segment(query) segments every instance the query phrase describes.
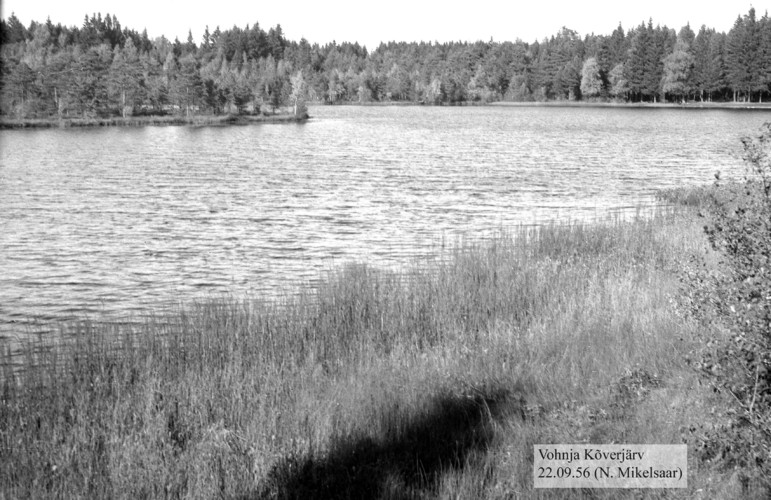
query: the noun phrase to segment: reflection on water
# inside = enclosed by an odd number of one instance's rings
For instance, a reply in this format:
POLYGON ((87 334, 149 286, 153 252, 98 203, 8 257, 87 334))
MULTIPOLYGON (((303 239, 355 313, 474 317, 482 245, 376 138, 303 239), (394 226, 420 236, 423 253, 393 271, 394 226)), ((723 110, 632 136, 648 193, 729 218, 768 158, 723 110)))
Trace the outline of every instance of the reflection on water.
POLYGON ((348 260, 366 260, 379 265, 398 265, 427 252, 439 241, 462 235, 477 237, 514 224, 597 217, 610 211, 652 203, 657 188, 710 182, 715 169, 734 176, 742 172, 739 137, 755 131, 770 114, 733 111, 541 108, 319 107, 311 110, 314 119, 305 124, 228 127, 161 127, 3 131, 0 137, 0 335, 23 334, 25 324, 80 317, 111 318, 138 314, 160 303, 183 301, 214 292, 265 294, 316 278, 322 270, 348 260))

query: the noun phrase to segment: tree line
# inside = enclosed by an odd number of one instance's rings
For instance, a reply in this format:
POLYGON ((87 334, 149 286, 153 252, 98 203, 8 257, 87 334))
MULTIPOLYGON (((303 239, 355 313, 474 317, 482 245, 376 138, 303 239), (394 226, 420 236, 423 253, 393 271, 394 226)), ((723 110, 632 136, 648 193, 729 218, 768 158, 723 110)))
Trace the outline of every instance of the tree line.
POLYGON ((385 42, 371 52, 357 43, 310 44, 307 40, 288 41, 279 25, 266 31, 257 24, 210 32, 208 25, 199 44, 189 34, 186 41, 150 38, 147 33, 122 27, 114 14, 86 16, 81 27, 69 27, 49 21, 24 26, 14 14, 0 22, 0 115, 21 117, 124 116, 132 114, 270 112, 287 105, 297 105, 308 99, 323 103, 404 101, 431 104, 506 101, 589 100, 630 102, 735 101, 762 101, 771 98, 771 19, 752 10, 738 17, 728 34, 702 26, 696 34, 688 24, 677 31, 648 22, 626 31, 620 25, 609 35, 582 36, 566 27, 550 38, 534 42, 385 42))

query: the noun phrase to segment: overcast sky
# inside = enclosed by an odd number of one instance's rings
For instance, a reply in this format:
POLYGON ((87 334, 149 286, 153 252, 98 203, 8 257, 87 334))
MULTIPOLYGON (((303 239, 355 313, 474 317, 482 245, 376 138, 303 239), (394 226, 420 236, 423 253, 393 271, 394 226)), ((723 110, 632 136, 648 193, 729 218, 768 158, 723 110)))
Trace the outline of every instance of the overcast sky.
POLYGON ((769 10, 770 0, 755 1, 655 0, 642 1, 548 0, 455 1, 387 0, 382 2, 357 0, 215 0, 206 2, 173 0, 2 0, 2 15, 6 20, 13 11, 27 27, 32 20, 43 21, 49 16, 54 23, 81 26, 85 13, 115 14, 122 26, 141 31, 146 28, 151 39, 163 35, 172 40, 176 37, 185 42, 189 28, 198 44, 207 24, 212 32, 218 24, 222 29, 259 22, 263 30, 281 24, 286 38, 299 41, 303 37, 312 43, 356 41, 374 50, 381 41, 434 41, 521 40, 530 42, 554 35, 562 26, 576 30, 581 36, 592 33, 609 34, 621 23, 626 31, 652 16, 654 23, 678 29, 689 22, 696 33, 702 24, 728 32, 739 14, 745 15, 753 4, 759 17, 769 10))

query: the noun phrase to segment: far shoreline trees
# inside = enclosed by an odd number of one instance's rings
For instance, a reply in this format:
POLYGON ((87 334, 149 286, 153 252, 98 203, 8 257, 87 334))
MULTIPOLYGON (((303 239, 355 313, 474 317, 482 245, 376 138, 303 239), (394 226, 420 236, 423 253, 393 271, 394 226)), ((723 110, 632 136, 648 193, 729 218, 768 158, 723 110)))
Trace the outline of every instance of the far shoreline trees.
POLYGON ((771 100, 771 21, 766 13, 759 19, 752 8, 746 15, 738 17, 728 34, 702 26, 696 34, 688 25, 677 31, 648 22, 626 31, 619 25, 610 35, 587 35, 582 38, 575 31, 565 28, 550 38, 530 43, 516 42, 384 43, 371 52, 356 43, 312 44, 285 40, 280 24, 266 31, 257 24, 223 30, 206 28, 200 45, 189 34, 185 42, 155 38, 121 26, 114 14, 86 16, 81 28, 35 22, 26 27, 13 15, 0 22, 1 62, 0 114, 19 118, 123 116, 142 114, 216 114, 272 113, 287 107, 301 114, 307 101, 330 103, 405 102, 428 104, 456 104, 469 102, 590 100, 595 101, 644 102, 723 101, 761 102, 771 100))

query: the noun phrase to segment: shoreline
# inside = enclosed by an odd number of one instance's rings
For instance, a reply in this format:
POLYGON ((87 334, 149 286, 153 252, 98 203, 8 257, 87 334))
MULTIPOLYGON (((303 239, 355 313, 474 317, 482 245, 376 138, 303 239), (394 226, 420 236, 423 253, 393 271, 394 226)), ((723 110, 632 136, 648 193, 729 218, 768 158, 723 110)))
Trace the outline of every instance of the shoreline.
POLYGON ((201 115, 189 117, 179 116, 159 116, 155 115, 147 116, 92 118, 72 118, 62 119, 56 118, 0 119, 0 129, 47 128, 101 127, 180 126, 212 126, 243 125, 263 123, 302 123, 308 120, 309 116, 299 117, 289 113, 282 113, 273 115, 201 115))
MULTIPOLYGON (((88 118, 34 118, 16 119, 0 118, 0 130, 36 128, 131 127, 152 126, 215 126, 244 125, 266 123, 303 123, 309 120, 311 116, 297 117, 290 113, 280 113, 273 115, 199 115, 190 117, 161 115, 122 117, 88 118)), ((483 103, 471 101, 437 105, 406 101, 392 101, 388 102, 374 101, 372 102, 347 102, 333 103, 313 102, 308 104, 316 106, 404 107, 412 106, 445 107, 513 107, 599 108, 718 110, 771 111, 771 103, 713 102, 690 102, 682 104, 670 103, 628 103, 573 101, 550 101, 528 102, 498 101, 483 103)))
POLYGON ((439 104, 430 104, 411 101, 394 101, 348 102, 328 103, 317 101, 307 103, 316 106, 343 106, 382 107, 424 106, 429 107, 565 107, 609 108, 687 109, 721 109, 744 110, 771 110, 771 102, 748 102, 705 102, 693 101, 682 104, 674 103, 656 103, 640 102, 634 103, 612 102, 568 101, 495 101, 487 103, 473 101, 439 104))
POLYGON ((738 110, 760 110, 771 111, 771 103, 745 102, 702 102, 694 101, 680 104, 676 103, 650 103, 646 102, 632 103, 600 102, 576 101, 558 101, 524 102, 496 101, 489 104, 490 106, 513 107, 587 107, 610 108, 657 109, 715 109, 738 110))
MULTIPOLYGON (((69 340, 49 350, 31 341, 25 354, 26 369, 10 376, 4 384, 6 443, 3 461, 9 465, 1 491, 11 497, 114 495, 138 496, 163 489, 185 494, 290 498, 335 496, 371 498, 390 484, 400 496, 437 496, 443 489, 465 498, 496 498, 501 492, 533 494, 532 461, 527 458, 534 441, 686 443, 694 456, 689 462, 688 492, 703 490, 708 497, 739 497, 743 491, 732 469, 726 472, 697 450, 706 429, 718 428, 723 413, 735 408, 729 395, 714 391, 709 378, 688 364, 706 338, 722 338, 718 327, 694 328, 678 271, 697 256, 716 266, 694 204, 679 204, 679 209, 655 218, 594 226, 550 227, 534 235, 525 227, 484 244, 469 243, 448 251, 455 257, 413 272, 385 272, 361 262, 331 271, 309 297, 275 305, 236 300, 215 300, 160 314, 137 331, 85 323, 71 330, 69 340), (433 481, 420 480, 428 467, 433 481)), ((764 482, 749 475, 748 486, 764 493, 764 482)), ((688 191, 669 198, 671 203, 700 193, 688 191)))

